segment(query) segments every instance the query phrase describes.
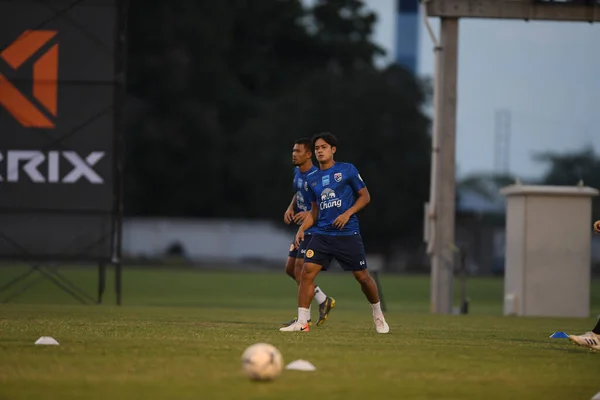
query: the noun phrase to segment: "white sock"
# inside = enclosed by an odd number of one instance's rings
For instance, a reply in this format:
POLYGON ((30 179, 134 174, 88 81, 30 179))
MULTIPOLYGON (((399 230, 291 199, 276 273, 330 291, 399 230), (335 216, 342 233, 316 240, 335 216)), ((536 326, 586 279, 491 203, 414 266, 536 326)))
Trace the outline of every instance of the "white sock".
POLYGON ((326 299, 327 297, 323 291, 317 286, 315 286, 314 294, 314 298, 318 303, 319 304, 323 303, 326 299))
POLYGON ((384 318, 381 308, 381 306, 380 302, 376 302, 378 303, 371 304, 374 318, 384 318))
POLYGON ((308 320, 311 320, 311 306, 313 305, 309 305, 308 310, 308 320))
POLYGON ((308 308, 298 307, 298 322, 305 324, 307 323, 309 318, 310 318, 310 312, 308 308))

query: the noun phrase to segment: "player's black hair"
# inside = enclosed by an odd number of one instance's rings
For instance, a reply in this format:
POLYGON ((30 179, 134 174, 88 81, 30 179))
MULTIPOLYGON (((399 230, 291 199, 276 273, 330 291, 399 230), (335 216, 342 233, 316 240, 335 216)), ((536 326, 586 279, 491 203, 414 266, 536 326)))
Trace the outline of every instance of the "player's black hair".
POLYGON ((332 147, 337 147, 338 140, 336 136, 328 132, 323 132, 313 136, 312 141, 312 148, 314 149, 316 141, 320 139, 324 141, 332 147))
POLYGON ((307 151, 308 151, 312 152, 314 147, 312 144, 311 140, 309 138, 303 137, 304 138, 300 138, 295 141, 294 144, 304 145, 307 151))

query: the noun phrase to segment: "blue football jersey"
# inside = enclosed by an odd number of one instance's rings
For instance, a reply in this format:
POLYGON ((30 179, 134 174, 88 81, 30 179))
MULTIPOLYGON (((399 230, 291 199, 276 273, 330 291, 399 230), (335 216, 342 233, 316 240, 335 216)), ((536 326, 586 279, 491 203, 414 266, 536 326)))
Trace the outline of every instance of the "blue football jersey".
POLYGON ((352 215, 345 226, 341 230, 333 226, 333 223, 337 217, 345 212, 355 203, 357 196, 357 192, 366 186, 356 168, 353 164, 340 162, 336 162, 333 166, 326 170, 318 170, 308 175, 309 196, 308 201, 317 203, 319 209, 318 220, 316 224, 317 229, 316 233, 331 235, 351 235, 360 233, 358 219, 355 213, 352 215))
MULTIPOLYGON (((307 179, 308 175, 313 172, 318 171, 317 167, 313 165, 312 168, 305 172, 301 172, 297 166, 294 170, 294 177, 293 182, 294 186, 294 190, 296 193, 296 201, 294 209, 295 213, 306 211, 310 211, 312 207, 311 201, 307 200, 309 196, 309 189, 307 179)), ((317 228, 313 225, 313 226, 305 232, 309 233, 313 233, 317 228)))

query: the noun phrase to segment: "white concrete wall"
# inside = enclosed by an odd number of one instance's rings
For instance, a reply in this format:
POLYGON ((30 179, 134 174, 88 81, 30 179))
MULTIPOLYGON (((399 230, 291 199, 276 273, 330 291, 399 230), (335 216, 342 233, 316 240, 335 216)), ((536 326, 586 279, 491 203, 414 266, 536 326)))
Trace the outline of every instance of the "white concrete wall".
POLYGON ((284 263, 296 230, 287 230, 282 221, 281 226, 271 222, 259 221, 252 222, 247 221, 190 219, 162 218, 125 218, 123 225, 123 252, 125 256, 146 257, 152 257, 163 256, 168 247, 176 242, 180 242, 184 247, 187 256, 193 260, 235 262, 245 258, 253 258, 284 263))
MULTIPOLYGON (((283 223, 279 226, 275 223, 264 221, 251 222, 247 221, 188 219, 164 218, 125 218, 123 229, 123 251, 126 256, 146 257, 151 258, 164 255, 167 248, 175 242, 180 242, 184 247, 188 256, 194 260, 236 262, 245 258, 256 258, 276 262, 285 262, 295 230, 286 228, 283 223)), ((591 257, 593 262, 600 262, 600 235, 592 235, 592 253, 591 257)), ((500 256, 504 253, 504 245, 501 251, 495 255, 500 256)))

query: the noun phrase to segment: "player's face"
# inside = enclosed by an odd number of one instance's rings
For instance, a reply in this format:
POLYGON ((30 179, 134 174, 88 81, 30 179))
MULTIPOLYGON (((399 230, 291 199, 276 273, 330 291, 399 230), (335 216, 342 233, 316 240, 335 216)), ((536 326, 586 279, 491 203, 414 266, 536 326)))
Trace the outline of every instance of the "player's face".
POLYGON ((310 151, 307 150, 306 146, 305 146, 301 144, 294 144, 292 156, 292 161, 294 166, 298 166, 302 165, 310 159, 312 155, 310 151))
POLYGON ((326 142, 322 139, 318 139, 315 143, 315 152, 317 160, 321 163, 327 162, 333 159, 333 155, 335 154, 336 148, 331 146, 326 142))

